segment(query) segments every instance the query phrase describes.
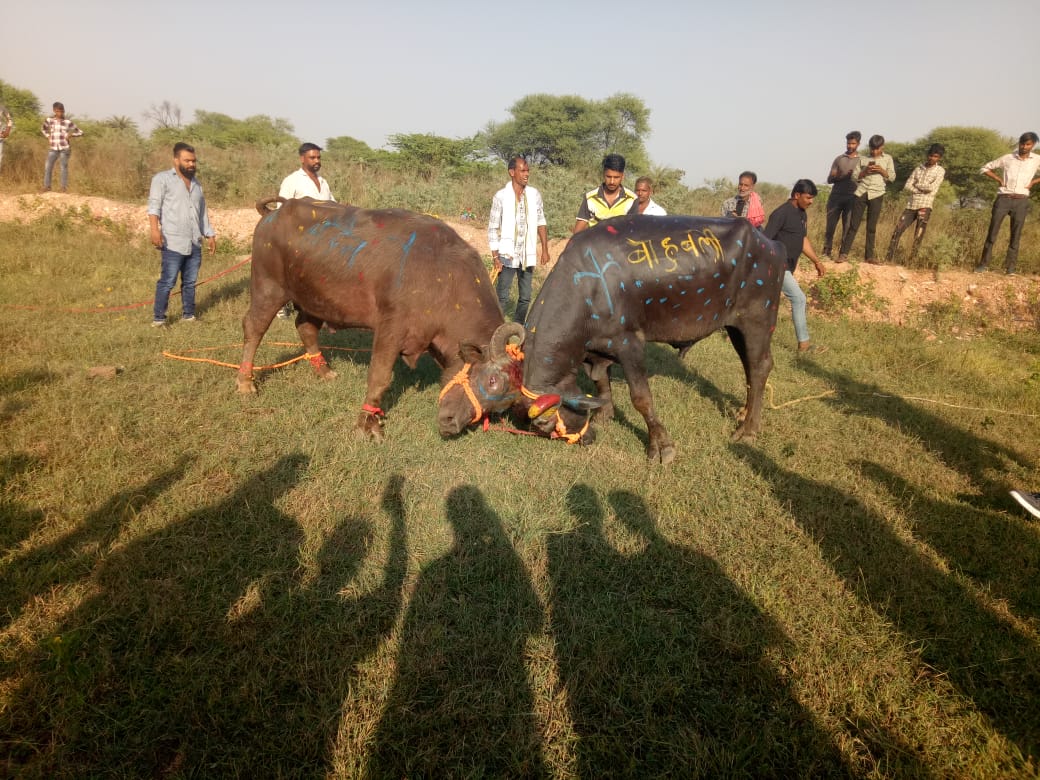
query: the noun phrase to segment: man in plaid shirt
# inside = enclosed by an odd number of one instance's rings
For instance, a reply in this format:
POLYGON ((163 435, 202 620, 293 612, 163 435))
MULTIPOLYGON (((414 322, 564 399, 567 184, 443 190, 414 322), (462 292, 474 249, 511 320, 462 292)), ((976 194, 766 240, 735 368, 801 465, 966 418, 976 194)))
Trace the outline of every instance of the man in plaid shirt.
POLYGON ((55 162, 60 156, 61 164, 61 188, 63 192, 67 191, 68 171, 68 161, 71 153, 70 138, 82 136, 83 132, 70 120, 65 119, 65 108, 61 102, 54 102, 53 107, 54 115, 43 122, 42 133, 49 141, 49 150, 44 173, 43 192, 51 190, 52 173, 55 162))
POLYGON ((912 262, 923 239, 932 210, 935 196, 944 179, 945 169, 939 164, 945 152, 944 146, 935 142, 928 149, 926 162, 916 167, 904 186, 904 190, 910 193, 907 205, 898 220, 892 235, 885 262, 892 263, 902 234, 910 224, 916 223, 913 242, 908 262, 912 262))

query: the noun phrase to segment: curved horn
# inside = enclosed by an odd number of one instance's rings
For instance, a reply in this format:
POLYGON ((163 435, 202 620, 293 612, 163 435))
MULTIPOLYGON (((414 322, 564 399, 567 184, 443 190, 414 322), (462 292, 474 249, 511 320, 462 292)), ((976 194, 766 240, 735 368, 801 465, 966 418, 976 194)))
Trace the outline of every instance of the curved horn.
POLYGON ((256 201, 255 206, 258 212, 261 216, 265 216, 273 210, 273 209, 268 208, 269 204, 276 202, 283 204, 287 201, 283 198, 278 196, 261 199, 256 201))
POLYGON ((526 336, 526 332, 524 328, 520 323, 513 322, 503 324, 496 329, 492 336, 489 349, 492 360, 506 357, 505 347, 515 336, 518 346, 523 344, 526 336))

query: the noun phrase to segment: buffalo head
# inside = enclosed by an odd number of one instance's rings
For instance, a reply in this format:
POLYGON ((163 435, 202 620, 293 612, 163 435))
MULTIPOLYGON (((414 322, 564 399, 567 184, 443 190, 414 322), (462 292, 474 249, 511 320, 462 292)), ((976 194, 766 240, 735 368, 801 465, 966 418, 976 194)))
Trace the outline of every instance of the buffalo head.
POLYGON ((506 411, 521 399, 522 355, 519 350, 526 336, 523 326, 517 323, 506 323, 496 329, 489 345, 483 347, 467 343, 460 345, 459 356, 464 365, 455 373, 447 372, 439 398, 438 421, 441 436, 457 435, 469 425, 478 422, 488 413, 506 411))

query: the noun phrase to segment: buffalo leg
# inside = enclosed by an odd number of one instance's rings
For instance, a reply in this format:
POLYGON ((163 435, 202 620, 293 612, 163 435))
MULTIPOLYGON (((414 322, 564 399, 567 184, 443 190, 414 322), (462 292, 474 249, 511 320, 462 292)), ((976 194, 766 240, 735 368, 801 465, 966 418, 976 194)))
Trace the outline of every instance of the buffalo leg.
POLYGON ((668 432, 656 415, 645 367, 644 352, 644 345, 640 344, 620 354, 619 359, 626 376, 633 404, 644 418, 648 431, 647 458, 653 461, 668 464, 675 458, 676 450, 668 432))
POLYGON ((733 328, 727 328, 733 345, 744 367, 747 389, 747 398, 740 423, 733 435, 734 440, 754 441, 761 429, 761 416, 765 385, 773 365, 771 353, 771 333, 765 328, 760 329, 766 334, 747 339, 746 332, 733 328))
POLYGON ((242 321, 244 338, 243 351, 236 379, 236 386, 239 393, 255 393, 256 389, 253 378, 253 364, 256 352, 263 337, 267 331, 280 305, 272 308, 269 302, 265 305, 258 301, 256 297, 251 297, 250 307, 242 321))
POLYGON ((595 384, 597 397, 603 403, 596 411, 597 420, 610 421, 614 418, 614 408, 609 373, 610 367, 614 362, 610 359, 590 356, 584 364, 585 371, 595 384))
POLYGON ((374 337, 368 374, 365 403, 358 417, 356 429, 361 436, 380 442, 384 437, 382 422, 383 413, 379 405, 383 395, 388 388, 392 379, 393 367, 398 355, 395 345, 389 343, 377 332, 374 337))
POLYGON ((330 369, 324 358, 321 354, 318 342, 319 331, 323 321, 312 316, 301 310, 297 315, 296 324, 297 330, 308 356, 311 356, 311 362, 317 376, 322 379, 330 380, 337 378, 337 373, 330 369))

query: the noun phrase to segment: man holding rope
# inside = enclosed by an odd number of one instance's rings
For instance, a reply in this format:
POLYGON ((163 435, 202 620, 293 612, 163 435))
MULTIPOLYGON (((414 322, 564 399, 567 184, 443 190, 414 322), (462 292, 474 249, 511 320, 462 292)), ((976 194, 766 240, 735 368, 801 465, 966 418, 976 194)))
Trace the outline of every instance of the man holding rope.
POLYGON ((152 179, 148 202, 151 244, 161 251, 161 272, 156 287, 152 327, 164 327, 170 295, 179 273, 181 278, 182 308, 182 322, 195 322, 195 290, 202 259, 202 237, 207 238, 209 253, 216 253, 215 233, 209 221, 202 189, 196 180, 196 155, 193 147, 182 141, 173 146, 174 165, 172 169, 158 173, 152 179))

